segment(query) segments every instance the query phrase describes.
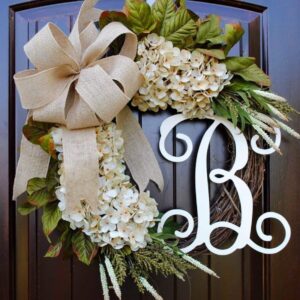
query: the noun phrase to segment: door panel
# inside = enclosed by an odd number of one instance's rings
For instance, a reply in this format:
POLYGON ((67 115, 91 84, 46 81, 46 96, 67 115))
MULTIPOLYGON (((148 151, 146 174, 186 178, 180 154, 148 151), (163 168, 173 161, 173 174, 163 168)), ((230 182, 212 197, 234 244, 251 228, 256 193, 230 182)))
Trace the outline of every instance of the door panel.
MULTIPOLYGON (((3 246, 0 250, 1 267, 0 272, 0 299, 41 300, 55 299, 59 300, 102 299, 97 264, 87 268, 75 260, 45 259, 43 256, 48 246, 42 232, 39 213, 26 218, 18 215, 8 190, 12 183, 16 160, 19 154, 19 145, 22 127, 27 116, 21 106, 12 81, 12 73, 31 67, 23 51, 24 44, 49 21, 58 25, 65 33, 69 33, 79 9, 81 2, 43 0, 30 2, 5 0, 0 5, 0 16, 5 24, 0 28, 1 40, 8 42, 8 5, 17 4, 10 7, 10 53, 9 76, 7 66, 1 66, 1 83, 10 87, 10 97, 7 89, 1 89, 0 132, 0 173, 2 184, 0 191, 1 202, 0 241, 3 246), (12 237, 10 246, 8 241, 9 231, 12 237), (8 119, 8 104, 11 112, 8 119)), ((197 300, 258 299, 295 300, 296 290, 290 292, 291 298, 285 298, 278 274, 283 268, 288 275, 288 267, 283 267, 282 261, 286 254, 286 250, 271 259, 247 248, 225 257, 203 255, 200 260, 215 269, 221 277, 220 281, 212 278, 199 271, 190 272, 190 279, 183 283, 173 278, 165 279, 156 277, 154 285, 166 300, 174 299, 179 300, 188 299, 197 300)), ((262 67, 268 70, 268 17, 269 9, 258 5, 250 5, 237 1, 213 0, 215 1, 187 1, 188 6, 202 17, 210 13, 221 15, 224 22, 241 22, 245 30, 245 34, 241 43, 232 50, 232 55, 255 56, 262 67)), ((167 210, 173 207, 183 208, 195 214, 194 169, 196 152, 188 161, 178 164, 173 164, 162 158, 158 150, 159 128, 161 123, 171 112, 156 114, 135 112, 153 148, 162 169, 165 180, 165 190, 161 193, 150 183, 151 194, 157 199, 161 210, 167 210)), ((272 160, 271 170, 280 168, 280 178, 275 171, 271 173, 271 190, 269 191, 269 177, 266 181, 266 188, 260 203, 255 208, 256 217, 266 210, 272 209, 284 214, 294 227, 300 228, 299 219, 289 219, 295 209, 279 199, 280 191, 295 204, 300 190, 296 186, 295 177, 290 178, 291 189, 283 187, 284 178, 292 171, 299 175, 294 166, 295 158, 299 164, 300 158, 294 143, 286 148, 284 159, 272 160), (293 157, 293 162, 288 157, 293 157)), ((196 149, 209 122, 193 122, 183 123, 177 127, 167 141, 167 149, 177 155, 182 152, 182 145, 175 140, 177 132, 187 134, 193 142, 196 149)), ((215 168, 223 164, 225 159, 226 140, 222 136, 222 130, 214 136, 210 149, 209 166, 215 168)), ((148 295, 140 296, 132 283, 128 282, 124 290, 124 299, 152 299, 148 295)), ((101 0, 98 6, 103 9, 120 9, 124 0, 101 0)), ((288 251, 290 263, 300 246, 294 235, 288 251)), ((294 93, 299 87, 292 85, 290 98, 287 91, 283 89, 289 99, 295 97, 294 93)), ((272 232, 280 239, 281 235, 277 228, 272 226, 272 232)), ((275 75, 275 88, 283 86, 275 75)), ((261 5, 270 5, 267 0, 255 1, 261 5)), ((280 15, 280 7, 272 4, 272 8, 280 15)), ((4 61, 8 61, 8 52, 3 52, 3 57, 4 61)), ((211 184, 211 194, 217 192, 217 188, 211 184)), ((272 60, 278 58, 272 51, 272 60)), ((284 279, 285 286, 289 286, 288 280, 284 279)), ((296 275, 296 265, 292 274, 296 275)), ((270 230, 268 223, 265 229, 270 230)), ((273 20, 271 24, 278 24, 273 20)))

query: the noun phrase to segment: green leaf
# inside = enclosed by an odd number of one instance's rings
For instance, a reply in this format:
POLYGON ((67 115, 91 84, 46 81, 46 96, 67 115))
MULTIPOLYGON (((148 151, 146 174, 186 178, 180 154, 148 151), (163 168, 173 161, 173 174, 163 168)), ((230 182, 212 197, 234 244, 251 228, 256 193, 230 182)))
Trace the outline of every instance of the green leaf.
POLYGON ((175 6, 173 0, 159 0, 155 1, 152 8, 152 12, 155 20, 158 22, 159 26, 159 32, 163 26, 165 26, 167 20, 174 16, 175 14, 175 6))
POLYGON ((41 190, 34 193, 28 197, 28 202, 38 208, 45 206, 46 204, 55 200, 53 193, 51 193, 45 188, 41 190))
POLYGON ((117 11, 103 11, 100 16, 99 23, 99 28, 102 29, 108 24, 112 22, 120 22, 124 24, 125 26, 127 23, 127 16, 123 12, 117 11))
POLYGON ((32 212, 36 210, 36 207, 29 203, 30 202, 26 202, 24 203, 19 205, 18 207, 18 211, 21 215, 25 216, 30 214, 32 212))
POLYGON ((29 180, 27 185, 28 201, 31 205, 38 207, 38 208, 44 206, 49 202, 53 201, 55 198, 54 193, 48 190, 47 185, 47 180, 44 178, 34 178, 29 180))
POLYGON ((166 21, 165 24, 162 29, 161 34, 163 36, 168 40, 172 42, 175 46, 179 46, 179 47, 184 45, 187 38, 192 36, 193 37, 196 33, 197 26, 195 21, 192 18, 186 9, 179 9, 174 16, 166 21))
POLYGON ((96 255, 98 250, 98 246, 91 241, 89 237, 79 230, 73 237, 72 240, 73 251, 74 251, 80 261, 89 266, 92 260, 96 255))
POLYGON ((271 86, 271 82, 269 76, 264 73, 256 64, 254 64, 249 67, 245 69, 235 72, 235 74, 241 76, 244 80, 254 82, 259 85, 262 86, 267 86, 267 87, 271 86))
POLYGON ((229 85, 225 87, 225 91, 227 88, 228 90, 237 92, 238 91, 242 91, 249 92, 247 91, 258 89, 258 86, 254 83, 247 81, 243 80, 243 79, 238 77, 234 77, 229 85))
POLYGON ((244 33, 244 31, 241 25, 239 24, 226 24, 225 27, 225 32, 224 37, 226 45, 225 50, 224 50, 226 55, 228 54, 231 49, 242 37, 244 33))
POLYGON ((255 64, 255 58, 251 57, 228 57, 222 62, 226 64, 227 70, 231 71, 233 73, 247 68, 254 64, 255 64))
POLYGON ((205 44, 209 39, 216 37, 220 35, 222 31, 220 25, 220 17, 219 17, 215 15, 210 15, 207 19, 202 22, 199 27, 196 38, 197 43, 201 44, 205 44))
POLYGON ((156 22, 152 14, 151 8, 148 3, 144 2, 145 1, 133 0, 126 0, 125 7, 126 13, 127 11, 128 26, 137 34, 145 33, 149 33, 155 29, 157 23, 156 22))
POLYGON ((74 232, 74 231, 70 229, 69 224, 70 223, 64 222, 60 222, 59 225, 62 224, 64 224, 66 228, 62 234, 60 238, 60 241, 63 242, 63 258, 67 258, 72 256, 73 252, 72 247, 72 239, 74 232))
POLYGON ((59 242, 58 243, 54 245, 50 245, 50 246, 46 253, 44 257, 49 258, 51 258, 58 257, 61 251, 63 244, 61 241, 59 242))
POLYGON ((27 124, 23 127, 23 133, 26 138, 32 143, 38 145, 40 145, 43 150, 49 154, 54 158, 56 158, 55 144, 49 131, 53 126, 53 124, 33 121, 32 119, 29 119, 27 124))
POLYGON ((55 144, 54 142, 51 134, 47 134, 39 138, 39 144, 42 149, 49 154, 52 158, 56 159, 57 157, 56 153, 55 144))
POLYGON ((46 178, 33 178, 29 180, 27 184, 27 191, 28 195, 32 195, 33 193, 41 190, 45 188, 46 186, 46 178))
POLYGON ((50 242, 49 236, 54 230, 57 226, 61 218, 61 212, 58 207, 57 203, 56 202, 54 203, 50 203, 45 206, 43 212, 42 219, 43 229, 44 233, 50 242))
POLYGON ((248 97, 247 98, 247 93, 246 93, 242 91, 237 91, 236 93, 240 96, 247 106, 250 107, 250 103, 248 97))
POLYGON ((226 58, 224 57, 226 57, 224 51, 221 49, 203 49, 199 48, 201 49, 196 49, 198 50, 202 53, 212 57, 214 57, 221 60, 226 58))
POLYGON ((24 135, 31 143, 40 145, 40 138, 43 136, 48 134, 49 130, 53 125, 47 123, 41 122, 36 122, 31 119, 29 119, 27 123, 23 128, 23 133, 24 135))
POLYGON ((213 112, 214 110, 215 114, 221 117, 228 119, 230 118, 230 115, 228 110, 227 107, 222 106, 220 101, 213 101, 212 104, 213 112))

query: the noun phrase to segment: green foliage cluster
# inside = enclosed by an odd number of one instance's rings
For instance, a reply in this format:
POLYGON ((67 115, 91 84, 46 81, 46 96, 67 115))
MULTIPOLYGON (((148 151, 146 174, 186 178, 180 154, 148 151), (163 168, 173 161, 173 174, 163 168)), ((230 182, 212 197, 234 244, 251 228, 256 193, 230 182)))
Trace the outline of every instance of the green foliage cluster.
POLYGON ((186 7, 185 1, 161 0, 156 0, 151 7, 145 0, 126 0, 123 12, 110 11, 106 11, 101 14, 99 24, 101 29, 109 23, 115 21, 121 22, 139 36, 139 40, 149 33, 156 33, 180 48, 191 49, 197 49, 204 54, 218 59, 225 63, 228 70, 236 76, 248 81, 256 83, 258 86, 264 86, 268 87, 272 84, 269 78, 255 63, 255 59, 250 57, 227 57, 233 46, 240 41, 244 33, 242 26, 238 23, 226 24, 223 30, 221 26, 220 17, 215 15, 210 15, 202 20, 194 13, 186 7))
POLYGON ((234 126, 239 126, 243 131, 247 125, 256 125, 269 132, 270 133, 274 133, 273 127, 280 127, 279 123, 274 118, 268 117, 274 113, 274 107, 281 114, 281 118, 287 120, 290 113, 296 112, 296 110, 285 101, 279 102, 255 93, 259 89, 257 85, 246 81, 242 79, 234 79, 220 94, 212 103, 213 110, 218 115, 227 119, 231 120, 234 126))
POLYGON ((183 280, 188 271, 196 268, 181 257, 180 251, 175 245, 167 246, 167 243, 163 240, 155 239, 150 243, 146 247, 135 252, 126 247, 120 250, 116 250, 109 246, 101 249, 100 261, 102 259, 101 255, 109 257, 111 261, 120 286, 124 283, 127 276, 129 274, 141 292, 144 293, 144 288, 140 281, 140 277, 149 278, 153 274, 166 276, 175 276, 180 279, 183 280), (177 251, 173 251, 174 247, 177 251))
POLYGON ((240 39, 244 32, 240 24, 226 24, 224 32, 220 25, 220 18, 214 15, 210 15, 205 20, 200 20, 198 16, 187 8, 185 1, 161 0, 156 0, 151 7, 145 0, 126 0, 123 12, 111 11, 106 11, 102 13, 99 21, 100 29, 109 23, 115 21, 121 22, 138 35, 139 39, 150 33, 156 33, 172 43, 178 47, 191 49, 198 48, 205 53, 211 56, 221 59, 225 59, 230 50, 240 39))

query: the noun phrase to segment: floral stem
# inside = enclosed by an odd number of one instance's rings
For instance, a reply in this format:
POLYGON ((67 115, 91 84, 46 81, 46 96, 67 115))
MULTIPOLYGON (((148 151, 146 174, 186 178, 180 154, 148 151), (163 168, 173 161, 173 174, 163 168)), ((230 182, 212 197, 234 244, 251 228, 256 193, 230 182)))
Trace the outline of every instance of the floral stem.
POLYGON ((114 289, 115 293, 120 300, 121 298, 121 290, 118 282, 117 279, 115 272, 111 263, 108 257, 106 255, 105 257, 105 265, 109 276, 114 289))
POLYGON ((267 144, 277 151, 278 153, 282 155, 282 153, 280 149, 279 148, 268 135, 265 131, 264 131, 258 126, 253 124, 252 127, 253 125, 253 127, 257 132, 267 143, 267 144))
POLYGON ((188 255, 185 254, 181 257, 185 260, 199 269, 212 276, 218 278, 220 278, 215 272, 197 260, 188 255))
POLYGON ((154 288, 144 277, 140 277, 140 281, 141 283, 149 293, 153 296, 155 300, 163 300, 163 299, 157 292, 154 288))
POLYGON ((284 98, 280 96, 270 92, 259 90, 254 90, 254 94, 255 92, 256 94, 268 99, 280 102, 285 102, 288 101, 284 98))
POLYGON ((107 278, 104 266, 101 263, 99 264, 100 278, 103 292, 104 300, 110 300, 109 291, 107 282, 107 278))

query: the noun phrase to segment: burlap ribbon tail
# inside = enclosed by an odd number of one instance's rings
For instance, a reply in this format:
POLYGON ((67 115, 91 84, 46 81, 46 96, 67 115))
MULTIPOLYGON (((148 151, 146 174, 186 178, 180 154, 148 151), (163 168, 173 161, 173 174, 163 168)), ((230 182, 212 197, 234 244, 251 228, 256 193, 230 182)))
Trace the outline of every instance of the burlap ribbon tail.
MULTIPOLYGON (((17 73, 14 78, 20 97, 23 108, 30 111, 35 121, 55 123, 63 126, 63 142, 66 195, 66 209, 71 212, 77 209, 80 204, 81 200, 86 200, 92 209, 96 209, 98 198, 98 183, 99 171, 95 127, 100 125, 104 122, 111 122, 115 117, 118 127, 122 130, 125 143, 125 160, 141 192, 145 189, 150 179, 156 182, 161 190, 163 186, 163 178, 154 154, 137 121, 127 105, 144 80, 134 60, 137 46, 137 36, 120 23, 116 22, 110 23, 99 32, 94 25, 94 21, 99 18, 100 11, 94 8, 97 0, 85 0, 82 6, 69 38, 53 24, 49 23, 30 40, 24 47, 25 52, 35 69, 17 73), (120 54, 107 57, 107 51, 112 42, 122 35, 126 36, 120 54)), ((14 186, 14 199, 26 190, 27 181, 34 177, 45 177, 48 169, 49 157, 39 146, 33 145, 23 137, 21 144, 21 151, 14 186)))

